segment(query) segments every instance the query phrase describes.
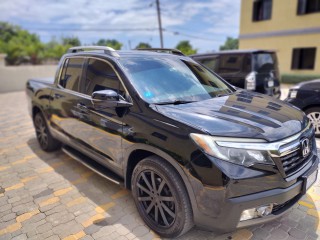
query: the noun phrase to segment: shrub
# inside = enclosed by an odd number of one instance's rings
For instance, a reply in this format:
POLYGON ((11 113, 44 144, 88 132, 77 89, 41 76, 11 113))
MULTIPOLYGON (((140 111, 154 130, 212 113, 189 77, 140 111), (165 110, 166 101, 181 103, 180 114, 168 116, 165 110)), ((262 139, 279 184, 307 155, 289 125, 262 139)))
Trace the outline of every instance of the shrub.
POLYGON ((287 74, 282 74, 281 77, 281 82, 283 83, 287 83, 294 84, 299 83, 303 81, 311 80, 316 79, 320 79, 320 75, 303 75, 287 74))

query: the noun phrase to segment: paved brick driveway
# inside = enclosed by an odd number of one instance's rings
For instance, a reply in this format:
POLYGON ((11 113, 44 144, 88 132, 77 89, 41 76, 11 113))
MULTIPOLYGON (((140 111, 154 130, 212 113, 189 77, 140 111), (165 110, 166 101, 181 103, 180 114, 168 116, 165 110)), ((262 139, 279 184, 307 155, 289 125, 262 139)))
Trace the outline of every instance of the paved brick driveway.
MULTIPOLYGON (((140 218, 133 203, 130 192, 102 178, 75 161, 60 151, 48 154, 40 150, 37 144, 31 120, 28 114, 26 98, 24 92, 0 94, 0 239, 118 239, 153 239, 159 237, 146 227, 140 218)), ((319 215, 320 205, 320 194, 319 181, 316 186, 309 190, 308 194, 287 214, 276 221, 227 234, 219 235, 194 228, 180 239, 299 239, 318 239, 320 235, 319 215)))

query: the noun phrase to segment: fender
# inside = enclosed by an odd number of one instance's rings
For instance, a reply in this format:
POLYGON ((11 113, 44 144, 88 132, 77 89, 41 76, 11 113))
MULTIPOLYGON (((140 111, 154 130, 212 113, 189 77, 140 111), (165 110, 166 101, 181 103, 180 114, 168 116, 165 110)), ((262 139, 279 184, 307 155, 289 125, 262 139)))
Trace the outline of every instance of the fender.
POLYGON ((139 143, 135 144, 125 150, 124 151, 124 164, 123 164, 125 184, 127 179, 126 173, 129 159, 129 158, 131 154, 132 153, 136 150, 142 150, 150 152, 162 158, 166 161, 170 163, 180 175, 184 183, 189 196, 193 211, 195 217, 196 214, 197 216, 198 210, 198 206, 196 200, 195 194, 191 185, 190 181, 197 181, 197 184, 199 184, 197 180, 189 173, 188 173, 186 168, 182 165, 181 165, 171 156, 167 153, 157 148, 150 145, 139 143))

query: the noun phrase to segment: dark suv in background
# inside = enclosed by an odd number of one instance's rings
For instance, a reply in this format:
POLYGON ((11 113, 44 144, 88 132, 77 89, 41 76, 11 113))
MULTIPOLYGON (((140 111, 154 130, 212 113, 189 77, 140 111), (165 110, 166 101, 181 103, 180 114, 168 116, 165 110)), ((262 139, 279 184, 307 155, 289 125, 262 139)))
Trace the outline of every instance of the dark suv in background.
POLYGON ((275 51, 265 50, 232 50, 230 51, 224 51, 202 54, 191 55, 190 57, 204 65, 219 75, 234 86, 248 90, 257 92, 280 98, 281 93, 280 88, 279 73, 277 57, 275 51))

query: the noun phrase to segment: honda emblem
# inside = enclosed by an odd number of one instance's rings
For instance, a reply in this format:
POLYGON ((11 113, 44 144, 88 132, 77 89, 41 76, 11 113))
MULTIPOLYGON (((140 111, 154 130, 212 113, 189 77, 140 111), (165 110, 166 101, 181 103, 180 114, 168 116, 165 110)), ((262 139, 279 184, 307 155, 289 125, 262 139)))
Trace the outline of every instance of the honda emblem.
POLYGON ((310 143, 308 138, 304 138, 306 139, 301 140, 301 146, 302 156, 305 157, 309 154, 311 149, 310 150, 310 146, 309 142, 310 143))

